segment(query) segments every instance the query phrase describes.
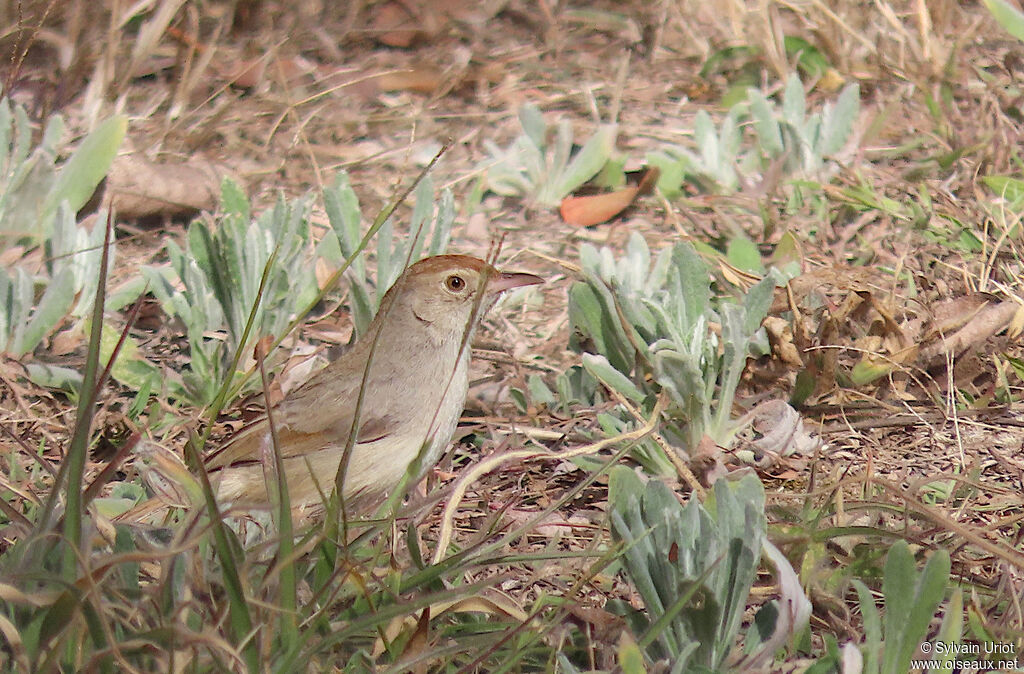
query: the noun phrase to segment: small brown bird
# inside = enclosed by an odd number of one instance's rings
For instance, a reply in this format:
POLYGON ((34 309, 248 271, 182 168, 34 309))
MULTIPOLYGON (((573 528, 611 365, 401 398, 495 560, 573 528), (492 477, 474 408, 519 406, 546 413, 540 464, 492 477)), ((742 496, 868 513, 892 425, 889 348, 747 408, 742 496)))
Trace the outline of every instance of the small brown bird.
MULTIPOLYGON (((332 490, 352 427, 360 390, 365 387, 356 428, 356 438, 344 476, 342 495, 347 503, 371 503, 393 490, 417 456, 422 456, 417 479, 434 466, 449 443, 462 410, 468 386, 469 341, 481 317, 503 291, 544 282, 533 274, 500 272, 482 260, 464 255, 445 255, 426 258, 410 266, 388 290, 368 330, 349 351, 290 393, 271 411, 293 508, 315 509, 332 490)), ((270 429, 266 416, 243 429, 205 461, 220 501, 254 507, 269 505, 266 464, 274 465, 270 429)))

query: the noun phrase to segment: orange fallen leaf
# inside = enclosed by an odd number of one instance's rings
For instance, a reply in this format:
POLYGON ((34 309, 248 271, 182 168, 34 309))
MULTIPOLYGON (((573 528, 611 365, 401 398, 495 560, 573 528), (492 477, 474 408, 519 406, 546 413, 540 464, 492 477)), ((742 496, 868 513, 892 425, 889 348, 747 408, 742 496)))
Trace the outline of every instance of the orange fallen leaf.
POLYGON ((607 221, 620 213, 632 204, 639 192, 639 187, 628 187, 612 192, 598 195, 575 197, 567 197, 562 200, 560 208, 561 216, 566 223, 583 227, 599 224, 607 221))
POLYGON ((561 203, 560 212, 563 219, 566 223, 585 227, 606 222, 620 213, 632 204, 638 196, 646 195, 653 191, 660 173, 655 166, 646 169, 636 185, 628 187, 609 193, 594 195, 564 198, 561 203))

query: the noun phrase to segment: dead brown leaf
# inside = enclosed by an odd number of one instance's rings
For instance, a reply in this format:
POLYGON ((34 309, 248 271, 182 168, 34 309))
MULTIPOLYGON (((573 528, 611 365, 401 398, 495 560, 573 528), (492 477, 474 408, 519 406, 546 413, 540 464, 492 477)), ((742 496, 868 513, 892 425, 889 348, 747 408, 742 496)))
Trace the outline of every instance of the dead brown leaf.
MULTIPOLYGON (((981 349, 986 341, 1009 326, 1022 308, 1018 303, 1011 301, 994 302, 987 299, 984 304, 977 307, 973 312, 965 313, 967 320, 948 323, 960 326, 951 335, 933 325, 926 332, 925 337, 933 340, 921 347, 920 359, 927 366, 932 366, 945 359, 946 354, 960 355, 972 348, 981 349)), ((977 298, 958 298, 966 300, 973 306, 977 298)))
POLYGON ((108 206, 122 219, 135 220, 162 217, 179 219, 190 217, 204 210, 215 210, 219 202, 221 181, 226 176, 240 182, 230 169, 225 166, 197 158, 184 162, 153 162, 136 153, 118 157, 114 162, 108 175, 105 200, 108 206))
POLYGON ((747 440, 745 450, 742 446, 738 451, 742 457, 744 451, 750 452, 752 462, 760 468, 766 468, 775 464, 783 457, 795 454, 802 456, 811 455, 822 446, 821 440, 806 431, 799 413, 783 400, 768 400, 757 405, 744 417, 741 423, 748 424, 757 437, 747 440))
POLYGON ((783 318, 772 316, 767 316, 763 324, 767 333, 773 354, 781 361, 796 368, 803 367, 804 363, 800 353, 794 342, 792 325, 783 318))

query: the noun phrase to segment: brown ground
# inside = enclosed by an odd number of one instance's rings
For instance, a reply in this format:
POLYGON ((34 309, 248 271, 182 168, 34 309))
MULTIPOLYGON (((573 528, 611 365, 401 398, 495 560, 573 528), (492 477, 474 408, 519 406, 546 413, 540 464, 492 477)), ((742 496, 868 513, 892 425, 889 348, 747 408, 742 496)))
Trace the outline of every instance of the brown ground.
MULTIPOLYGON (((487 337, 509 354, 480 369, 502 372, 501 381, 476 387, 469 409, 485 416, 484 451, 525 441, 496 431, 515 425, 569 433, 594 427, 593 410, 582 410, 570 421, 543 411, 518 419, 506 396, 506 385, 522 386, 524 372, 555 373, 578 359, 567 350, 566 294, 573 274, 554 260, 576 263, 582 240, 621 248, 630 232, 641 232, 655 250, 687 236, 720 247, 741 229, 768 255, 788 229, 801 240, 803 269, 820 275, 794 300, 804 313, 803 347, 844 347, 822 366, 804 418, 826 444, 818 456, 782 460, 763 472, 777 522, 788 522, 794 551, 811 545, 801 509, 804 498, 820 509, 832 504, 830 526, 885 526, 924 546, 940 543, 952 551, 955 574, 978 586, 981 610, 1001 629, 1021 629, 1021 615, 995 608, 1000 598, 1019 594, 1024 557, 1020 553, 1022 448, 1020 379, 1009 356, 1020 355, 1011 328, 992 335, 969 332, 957 354, 957 395, 951 394, 944 357, 909 362, 880 384, 855 386, 844 378, 861 354, 847 349, 869 334, 892 337, 882 326, 934 319, 946 301, 959 316, 976 316, 975 292, 1020 302, 1018 214, 1004 212, 979 176, 1019 174, 1021 48, 975 3, 881 3, 842 2, 834 15, 810 3, 795 10, 769 2, 764 14, 739 2, 591 3, 584 9, 538 0, 484 2, 355 2, 348 8, 251 0, 237 4, 233 22, 227 4, 188 5, 128 71, 132 31, 115 29, 120 48, 103 47, 108 24, 84 12, 79 36, 64 34, 75 10, 57 7, 47 21, 55 27, 31 45, 12 90, 15 98, 41 109, 58 109, 80 130, 97 99, 132 116, 126 149, 154 163, 212 164, 242 179, 259 210, 281 193, 293 197, 327 184, 338 170, 348 170, 367 221, 411 182, 442 144, 451 143, 433 174, 436 184, 452 187, 460 210, 450 251, 484 256, 494 236, 504 235, 504 265, 545 275, 544 301, 494 320, 487 337), (649 149, 686 141, 697 109, 719 112, 718 102, 743 69, 770 91, 791 68, 774 44, 780 32, 802 35, 818 44, 843 79, 860 83, 862 102, 858 150, 830 183, 828 212, 786 212, 782 188, 768 179, 727 197, 699 195, 672 203, 649 196, 613 223, 582 230, 563 223, 555 211, 489 195, 473 215, 463 209, 485 158, 484 139, 505 146, 518 132, 516 110, 527 101, 538 104, 548 119, 569 118, 578 139, 589 137, 599 122, 619 122, 618 149, 636 169, 649 149), (860 207, 845 189, 860 185, 901 205, 924 204, 920 218, 860 207), (739 45, 763 49, 701 78, 699 69, 718 48, 739 45), (410 46, 392 46, 408 37, 381 25, 386 6, 419 14, 410 46), (98 59, 117 53, 101 96, 86 88, 98 59), (51 67, 61 45, 71 46, 73 65, 62 72, 51 67), (981 252, 960 252, 965 231, 984 243, 981 252), (939 480, 957 480, 952 495, 929 490, 939 480)), ((520 522, 582 478, 569 467, 534 461, 492 474, 467 498, 458 536, 470 537, 489 511, 520 522)), ((603 519, 605 495, 600 483, 582 492, 551 524, 523 541, 524 550, 556 543, 563 550, 584 548, 603 519)), ((162 240, 181 236, 187 217, 159 217, 121 227, 121 270, 162 260, 162 240)), ((816 619, 841 633, 851 620, 847 609, 825 596, 834 565, 858 558, 862 537, 829 540, 820 568, 816 619)), ((774 358, 753 366, 744 388, 745 401, 791 394, 797 369, 774 358)), ((558 592, 579 570, 564 566, 517 578, 502 587, 527 605, 540 590, 558 592)), ((808 95, 811 108, 836 95, 821 85, 808 95)), ((595 605, 624 588, 594 587, 589 594, 595 605)), ((67 404, 58 397, 34 413, 57 416, 67 404)), ((38 421, 34 434, 58 433, 63 424, 38 421)), ((916 342, 940 339, 922 329, 916 342)))

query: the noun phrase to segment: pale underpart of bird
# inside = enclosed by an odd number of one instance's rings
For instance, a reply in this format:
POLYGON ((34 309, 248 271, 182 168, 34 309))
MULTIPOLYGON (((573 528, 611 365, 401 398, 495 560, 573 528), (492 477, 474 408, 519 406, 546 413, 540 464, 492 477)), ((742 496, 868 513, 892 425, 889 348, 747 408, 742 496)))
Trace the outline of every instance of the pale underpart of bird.
MULTIPOLYGON (((386 293, 368 330, 347 353, 318 372, 270 410, 293 508, 318 510, 332 491, 353 426, 357 433, 344 472, 341 495, 346 504, 368 504, 381 499, 397 485, 415 459, 420 458, 416 481, 435 465, 450 442, 463 408, 468 388, 470 340, 484 312, 507 290, 544 282, 533 274, 501 272, 482 260, 464 255, 443 255, 424 259, 410 266, 386 293), (354 420, 361 389, 365 389, 356 424, 354 420)), ((208 457, 205 463, 220 502, 252 507, 269 506, 268 480, 274 460, 270 426, 266 415, 236 433, 224 446, 208 457)))

